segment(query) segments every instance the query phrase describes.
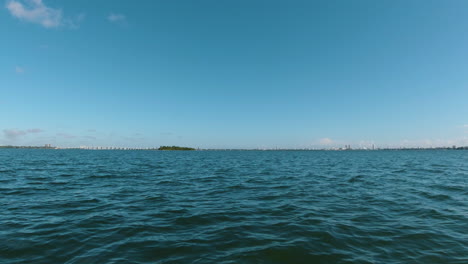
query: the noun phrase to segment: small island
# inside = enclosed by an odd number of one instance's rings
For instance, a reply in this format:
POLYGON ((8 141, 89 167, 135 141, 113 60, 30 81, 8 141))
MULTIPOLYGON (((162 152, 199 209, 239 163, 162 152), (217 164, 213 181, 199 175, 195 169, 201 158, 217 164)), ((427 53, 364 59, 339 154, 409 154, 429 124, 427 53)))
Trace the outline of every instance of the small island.
POLYGON ((195 150, 195 148, 186 147, 172 146, 160 146, 158 150, 195 150))

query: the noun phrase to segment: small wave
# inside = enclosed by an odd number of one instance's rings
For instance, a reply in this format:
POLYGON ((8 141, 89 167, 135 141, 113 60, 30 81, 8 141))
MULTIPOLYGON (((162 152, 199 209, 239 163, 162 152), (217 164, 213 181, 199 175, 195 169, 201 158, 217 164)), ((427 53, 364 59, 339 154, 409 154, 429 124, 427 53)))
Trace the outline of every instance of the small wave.
POLYGON ((355 176, 349 179, 348 182, 352 183, 362 181, 362 179, 365 177, 361 175, 357 175, 359 176, 355 176))
POLYGON ((7 158, 0 155, 0 234, 3 239, 0 245, 0 263, 6 263, 223 263, 465 263, 468 248, 466 230, 468 201, 466 183, 468 168, 465 152, 349 152, 215 151, 202 151, 189 153, 116 151, 100 152, 63 150, 59 158, 54 151, 40 152, 40 161, 30 160, 39 158, 35 153, 29 157, 11 152, 7 158), (22 162, 11 162, 12 158, 22 162))
POLYGON ((419 194, 424 197, 433 200, 438 201, 442 201, 451 200, 452 198, 451 196, 444 194, 432 193, 421 191, 420 190, 419 194))

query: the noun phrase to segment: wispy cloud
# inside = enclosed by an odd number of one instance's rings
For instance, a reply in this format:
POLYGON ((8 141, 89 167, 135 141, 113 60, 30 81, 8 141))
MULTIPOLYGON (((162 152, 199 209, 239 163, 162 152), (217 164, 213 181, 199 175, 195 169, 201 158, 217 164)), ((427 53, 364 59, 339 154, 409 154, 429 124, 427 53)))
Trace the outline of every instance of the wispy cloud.
POLYGON ((18 137, 26 135, 27 133, 26 131, 11 129, 5 129, 4 131, 3 129, 4 135, 7 139, 11 139, 12 140, 18 138, 18 137))
POLYGON ((32 23, 38 24, 46 28, 56 28, 62 26, 66 26, 72 28, 77 28, 79 23, 84 19, 85 14, 80 14, 73 18, 64 18, 62 10, 57 8, 53 8, 48 6, 41 0, 9 0, 6 4, 6 8, 10 11, 11 15, 21 20, 26 21, 32 23))
POLYGON ((9 139, 10 140, 14 140, 20 137, 24 136, 28 134, 32 134, 39 133, 43 132, 43 130, 38 128, 34 128, 32 129, 23 130, 13 129, 4 129, 3 131, 5 138, 9 139))
POLYGON ((38 128, 33 128, 35 129, 29 129, 25 131, 28 133, 39 133, 43 132, 43 130, 38 128))
POLYGON ((80 13, 72 18, 68 18, 63 21, 63 24, 68 27, 72 29, 78 29, 81 22, 86 18, 86 14, 84 13, 80 13))
POLYGON ((15 67, 15 71, 17 74, 21 74, 25 72, 25 69, 23 67, 17 66, 15 67))
POLYGON ((57 136, 62 137, 68 139, 76 138, 77 137, 71 134, 60 132, 62 133, 57 133, 57 136))
POLYGON ((126 21, 126 16, 122 14, 115 13, 111 13, 107 16, 107 20, 113 23, 121 23, 126 21))
POLYGON ((468 128, 468 124, 466 124, 462 126, 465 128, 468 128))

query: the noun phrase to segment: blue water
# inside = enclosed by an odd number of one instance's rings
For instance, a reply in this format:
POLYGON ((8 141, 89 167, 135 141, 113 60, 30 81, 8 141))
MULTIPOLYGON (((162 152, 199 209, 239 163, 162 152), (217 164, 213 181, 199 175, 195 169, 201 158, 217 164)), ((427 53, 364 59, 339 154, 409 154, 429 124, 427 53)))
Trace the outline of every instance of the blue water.
POLYGON ((468 151, 345 151, 341 152, 311 151, 113 151, 0 149, 0 263, 459 263, 468 264, 468 151))

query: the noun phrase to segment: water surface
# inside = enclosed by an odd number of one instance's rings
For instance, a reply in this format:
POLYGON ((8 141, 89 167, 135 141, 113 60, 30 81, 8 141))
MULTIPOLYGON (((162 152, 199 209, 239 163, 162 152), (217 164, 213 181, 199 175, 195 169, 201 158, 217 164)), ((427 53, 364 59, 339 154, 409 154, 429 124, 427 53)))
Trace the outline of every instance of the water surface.
POLYGON ((468 151, 354 151, 336 152, 314 151, 194 151, 190 152, 132 151, 45 150, 0 149, 0 263, 459 263, 468 264, 468 151))

